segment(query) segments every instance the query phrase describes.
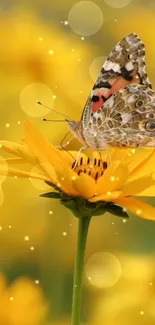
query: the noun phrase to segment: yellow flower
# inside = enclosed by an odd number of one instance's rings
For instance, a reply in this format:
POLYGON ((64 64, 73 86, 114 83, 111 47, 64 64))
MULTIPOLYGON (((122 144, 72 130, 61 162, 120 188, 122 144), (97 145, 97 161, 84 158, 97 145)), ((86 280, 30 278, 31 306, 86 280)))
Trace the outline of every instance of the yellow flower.
MULTIPOLYGON (((154 164, 155 158, 155 149, 140 149, 142 150, 128 149, 123 150, 115 149, 111 150, 112 163, 108 164, 108 155, 101 156, 103 161, 96 156, 92 161, 84 155, 81 156, 77 166, 73 170, 72 168, 74 161, 73 157, 64 151, 60 151, 50 144, 38 131, 30 121, 24 121, 25 141, 26 145, 22 145, 6 141, 0 141, 1 148, 10 153, 15 154, 16 158, 5 158, 9 168, 5 169, 5 164, 0 165, 0 174, 21 177, 30 178, 28 177, 39 179, 47 182, 63 195, 63 200, 73 198, 83 198, 90 208, 92 204, 105 203, 103 204, 109 207, 108 202, 114 203, 116 208, 119 206, 133 213, 142 218, 155 220, 155 208, 133 197, 140 196, 153 196, 155 192, 155 168, 154 164), (26 162, 33 166, 32 171, 24 171, 12 168, 10 164, 15 163, 21 164, 26 162)), ((54 197, 59 197, 58 193, 54 193, 54 197)), ((77 154, 76 152, 75 159, 77 154)))
POLYGON ((8 287, 5 279, 3 275, 4 274, 0 274, 0 324, 13 325, 38 325, 44 321, 47 313, 47 307, 42 295, 42 293, 39 287, 29 279, 22 277, 17 279, 8 287))

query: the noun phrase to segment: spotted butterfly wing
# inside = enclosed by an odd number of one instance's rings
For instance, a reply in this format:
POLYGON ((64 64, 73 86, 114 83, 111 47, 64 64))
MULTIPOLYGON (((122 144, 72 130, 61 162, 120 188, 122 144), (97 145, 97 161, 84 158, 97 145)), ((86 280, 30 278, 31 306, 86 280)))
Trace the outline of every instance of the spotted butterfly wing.
POLYGON ((84 108, 83 113, 81 118, 83 123, 83 128, 87 128, 90 118, 91 114, 94 114, 106 101, 109 97, 118 91, 122 88, 129 84, 137 83, 142 85, 146 85, 148 88, 152 88, 149 80, 145 70, 145 46, 136 34, 132 33, 126 37, 121 40, 110 53, 102 68, 84 108))
POLYGON ((80 140, 80 142, 92 148, 101 150, 109 147, 107 146, 122 147, 155 146, 155 92, 151 89, 152 87, 145 70, 145 48, 143 43, 135 33, 132 33, 118 43, 109 55, 102 68, 84 108, 80 122, 68 121, 68 126, 74 136, 80 140))
POLYGON ((155 92, 145 85, 134 84, 126 86, 118 91, 107 100, 90 119, 91 126, 87 129, 84 130, 83 135, 88 146, 93 148, 100 149, 106 148, 107 145, 115 147, 130 147, 135 148, 141 146, 146 146, 150 147, 155 146, 155 92))

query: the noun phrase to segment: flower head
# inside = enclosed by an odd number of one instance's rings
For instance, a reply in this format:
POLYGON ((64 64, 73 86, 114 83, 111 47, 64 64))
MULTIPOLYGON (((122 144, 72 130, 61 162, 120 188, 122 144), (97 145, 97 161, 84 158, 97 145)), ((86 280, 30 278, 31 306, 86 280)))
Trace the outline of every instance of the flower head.
POLYGON ((139 150, 131 149, 112 149, 110 153, 111 154, 112 164, 109 163, 108 154, 101 157, 96 152, 93 159, 87 158, 85 154, 81 155, 76 166, 72 155, 75 154, 75 160, 78 153, 70 155, 64 151, 58 150, 45 139, 30 121, 24 121, 25 145, 18 144, 5 141, 0 142, 1 149, 16 155, 16 158, 7 158, 8 167, 6 171, 4 164, 0 166, 0 174, 19 177, 34 178, 42 180, 52 187, 55 191, 42 195, 49 197, 60 198, 62 203, 72 210, 77 217, 80 211, 84 215, 97 215, 107 211, 125 216, 127 210, 135 214, 140 217, 155 220, 155 209, 146 203, 136 198, 138 196, 153 196, 155 188, 155 169, 154 165, 155 155, 155 149, 143 149, 139 150), (12 168, 11 164, 17 163, 20 164, 28 162, 37 171, 25 171, 12 168))

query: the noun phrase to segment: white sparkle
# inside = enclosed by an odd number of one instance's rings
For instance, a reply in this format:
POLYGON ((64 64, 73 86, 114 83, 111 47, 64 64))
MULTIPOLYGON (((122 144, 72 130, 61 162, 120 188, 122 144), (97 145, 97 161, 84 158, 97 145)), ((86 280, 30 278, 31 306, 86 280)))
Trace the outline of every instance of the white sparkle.
POLYGON ((81 37, 81 40, 84 40, 84 37, 81 37))
POLYGON ((68 25, 69 24, 68 21, 64 21, 64 25, 68 25))
POLYGON ((39 280, 35 280, 35 284, 39 284, 41 282, 39 280))
POLYGON ((64 237, 65 236, 67 235, 67 232, 64 232, 62 233, 64 237))
POLYGON ((10 124, 8 123, 6 123, 6 127, 9 128, 10 126, 10 124))
POLYGON ((18 121, 17 124, 20 125, 21 123, 21 121, 18 121))
POLYGON ((138 209, 136 211, 137 216, 138 214, 139 216, 142 212, 142 210, 138 209))
POLYGON ((112 222, 112 225, 114 225, 114 222, 112 222))
POLYGON ((53 213, 53 211, 50 210, 49 213, 51 216, 53 213))
POLYGON ((72 225, 73 224, 69 224, 70 228, 72 225))
POLYGON ((76 180, 76 176, 72 176, 72 180, 76 180))
POLYGON ((24 239, 25 241, 29 241, 30 237, 29 239, 29 236, 25 236, 24 239))
POLYGON ((111 195, 111 192, 109 191, 105 194, 110 195, 111 195))
POLYGON ((15 174, 14 178, 17 179, 17 176, 15 174))
POLYGON ((91 280, 91 277, 89 275, 88 280, 91 280))
POLYGON ((115 22, 118 22, 116 21, 118 20, 114 19, 115 22))
POLYGON ((152 286, 152 282, 150 282, 149 285, 152 286))
POLYGON ((53 95, 52 98, 55 99, 56 99, 56 95, 53 95))
POLYGON ((144 315, 144 311, 140 311, 140 315, 144 315))
POLYGON ((111 181, 115 181, 115 176, 111 176, 110 179, 111 181))
POLYGON ((127 220, 125 219, 123 219, 123 223, 126 223, 127 220))
POLYGON ((31 246, 30 249, 32 252, 34 250, 34 246, 31 246))
POLYGON ((50 49, 49 52, 48 50, 49 55, 53 55, 54 53, 54 51, 50 49))
POLYGON ((0 144, 0 148, 2 148, 2 144, 0 144))
POLYGON ((2 230, 2 226, 0 226, 0 232, 2 230))
POLYGON ((29 180, 31 180, 31 177, 29 177, 29 180))
POLYGON ((123 208, 123 212, 126 212, 126 208, 123 208))
POLYGON ((8 299, 11 301, 15 300, 14 299, 14 297, 12 296, 8 299))
POLYGON ((58 186, 56 187, 60 187, 60 183, 55 184, 58 186))
POLYGON ((13 228, 11 227, 13 226, 9 225, 9 229, 13 228))

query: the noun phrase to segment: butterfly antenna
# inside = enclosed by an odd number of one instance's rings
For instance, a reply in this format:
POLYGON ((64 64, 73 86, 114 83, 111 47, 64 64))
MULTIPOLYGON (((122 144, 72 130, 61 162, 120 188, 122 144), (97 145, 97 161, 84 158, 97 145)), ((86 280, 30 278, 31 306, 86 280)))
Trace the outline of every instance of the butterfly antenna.
POLYGON ((66 122, 65 118, 64 120, 54 120, 50 119, 42 118, 42 121, 49 122, 66 122))
POLYGON ((56 113, 64 117, 68 120, 68 119, 72 121, 73 120, 69 117, 51 108, 39 101, 37 101, 37 105, 38 104, 56 113))

